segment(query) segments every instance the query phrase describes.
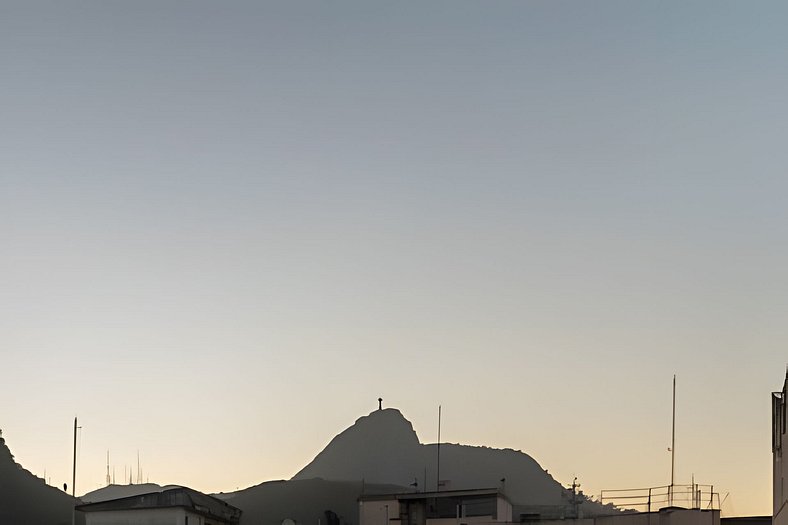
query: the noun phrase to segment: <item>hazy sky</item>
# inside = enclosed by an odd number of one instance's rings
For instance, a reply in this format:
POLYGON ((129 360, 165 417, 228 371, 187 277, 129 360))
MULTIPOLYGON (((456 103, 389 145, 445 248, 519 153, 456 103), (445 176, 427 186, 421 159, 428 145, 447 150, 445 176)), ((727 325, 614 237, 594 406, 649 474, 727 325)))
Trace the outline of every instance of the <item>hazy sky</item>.
POLYGON ((73 416, 82 424, 78 493, 103 485, 109 448, 118 481, 139 450, 146 479, 220 492, 294 475, 337 433, 377 406, 377 397, 404 411, 425 443, 436 440, 437 406, 443 405, 443 440, 524 450, 565 485, 576 475, 588 494, 602 489, 664 485, 669 481, 671 375, 678 374, 677 482, 701 481, 722 491, 728 515, 771 514, 770 391, 780 389, 788 360, 788 98, 788 5, 784 2, 479 1, 373 2, 0 1, 0 429, 20 464, 58 485, 70 480, 73 416))

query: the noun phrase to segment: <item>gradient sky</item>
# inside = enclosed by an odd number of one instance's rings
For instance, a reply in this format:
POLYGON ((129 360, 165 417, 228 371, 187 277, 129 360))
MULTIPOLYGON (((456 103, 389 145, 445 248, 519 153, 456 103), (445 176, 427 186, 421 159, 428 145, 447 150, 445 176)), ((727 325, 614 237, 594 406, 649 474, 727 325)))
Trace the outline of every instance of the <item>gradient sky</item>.
POLYGON ((72 420, 78 414, 82 426, 78 494, 103 485, 108 448, 118 481, 139 450, 146 479, 188 485, 203 491, 227 491, 293 475, 343 429, 376 407, 378 395, 409 417, 424 443, 436 440, 437 405, 443 405, 443 440, 524 450, 565 485, 576 475, 589 495, 602 489, 665 485, 670 479, 671 375, 678 374, 677 482, 701 481, 723 492, 727 515, 771 514, 770 391, 781 388, 788 356, 788 98, 788 5, 784 2, 495 1, 371 2, 0 1, 0 378, 0 429, 20 464, 58 485, 70 480, 72 420))

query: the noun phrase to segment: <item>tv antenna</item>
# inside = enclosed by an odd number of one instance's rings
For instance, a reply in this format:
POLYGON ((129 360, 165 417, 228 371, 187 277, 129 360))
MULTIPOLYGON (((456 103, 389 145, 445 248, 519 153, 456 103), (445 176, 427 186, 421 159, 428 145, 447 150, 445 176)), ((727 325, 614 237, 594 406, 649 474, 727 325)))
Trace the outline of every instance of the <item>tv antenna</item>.
POLYGON ((669 493, 669 505, 673 506, 674 479, 675 469, 675 434, 676 412, 676 376, 674 373, 673 380, 672 403, 672 438, 670 450, 671 452, 671 475, 669 493))
MULTIPOLYGON (((77 457, 77 430, 83 427, 78 427, 76 415, 74 419, 73 448, 73 459, 72 482, 72 498, 75 498, 76 467, 77 457)), ((76 512, 75 507, 72 510, 72 525, 75 525, 75 514, 76 512)), ((76 499, 74 503, 76 506, 76 499)))
POLYGON ((441 405, 439 405, 438 416, 438 433, 437 438, 438 436, 437 449, 437 461, 436 484, 436 492, 439 492, 440 488, 440 445, 441 423, 441 405))

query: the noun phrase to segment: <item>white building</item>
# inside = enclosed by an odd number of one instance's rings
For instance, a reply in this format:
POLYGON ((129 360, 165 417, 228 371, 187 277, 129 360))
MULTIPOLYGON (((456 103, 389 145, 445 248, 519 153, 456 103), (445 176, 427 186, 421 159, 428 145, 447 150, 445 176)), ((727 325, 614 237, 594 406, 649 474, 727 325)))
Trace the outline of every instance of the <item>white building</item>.
POLYGON ((362 496, 359 500, 359 515, 360 525, 481 525, 512 522, 512 506, 508 498, 497 489, 476 489, 472 490, 452 490, 448 491, 362 496))
POLYGON ((359 500, 359 515, 360 525, 720 525, 720 511, 716 509, 703 510, 699 508, 689 509, 677 507, 665 507, 653 512, 615 512, 610 515, 590 518, 546 519, 538 515, 520 516, 514 522, 512 512, 512 506, 506 496, 496 489, 481 489, 477 490, 461 490, 425 493, 414 493, 362 496, 359 500))
POLYGON ((528 525, 720 525, 720 511, 716 509, 705 510, 697 509, 688 509, 677 507, 664 507, 658 511, 650 512, 624 512, 608 516, 600 516, 592 518, 561 520, 539 520, 528 525))
POLYGON ((85 525, 239 525, 241 510, 213 497, 185 487, 179 487, 173 489, 77 506, 77 510, 85 514, 85 525))

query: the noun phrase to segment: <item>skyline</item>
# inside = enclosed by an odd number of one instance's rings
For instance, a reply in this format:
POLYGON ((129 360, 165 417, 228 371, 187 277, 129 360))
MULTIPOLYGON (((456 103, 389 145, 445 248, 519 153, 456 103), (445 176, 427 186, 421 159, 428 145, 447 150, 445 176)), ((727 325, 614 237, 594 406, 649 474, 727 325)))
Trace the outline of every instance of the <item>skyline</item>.
MULTIPOLYGON (((175 485, 194 486, 182 480, 165 480, 151 479, 146 462, 145 456, 139 449, 130 453, 120 453, 121 458, 130 459, 133 461, 122 463, 124 470, 122 475, 117 470, 119 464, 114 461, 114 456, 111 451, 104 451, 110 453, 110 476, 116 479, 111 483, 121 485, 127 484, 154 483, 161 485, 175 485)), ((98 481, 99 477, 96 472, 83 472, 82 441, 82 424, 80 421, 78 429, 78 440, 77 475, 79 480, 89 478, 88 486, 82 487, 78 484, 77 496, 106 486, 106 460, 103 464, 101 472, 101 482, 98 481)), ((210 491, 215 493, 224 492, 247 488, 268 481, 273 481, 279 479, 289 479, 316 457, 319 452, 323 449, 334 436, 330 437, 316 452, 291 469, 292 473, 288 475, 276 476, 269 479, 262 479, 256 482, 222 490, 214 489, 210 491)), ((695 482, 706 485, 712 485, 718 488, 720 492, 720 498, 723 502, 723 513, 729 515, 736 515, 736 507, 726 501, 733 495, 724 489, 728 487, 720 487, 711 480, 699 479, 691 472, 695 482)), ((572 485, 562 478, 561 475, 551 470, 550 466, 546 464, 527 450, 511 446, 498 445, 490 448, 509 449, 521 451, 533 457, 542 467, 546 471, 565 487, 572 485)), ((619 485, 603 486, 595 486, 592 479, 590 486, 587 480, 579 479, 580 487, 592 486, 598 489, 594 491, 586 491, 586 496, 598 498, 600 490, 631 488, 642 488, 640 487, 619 485)), ((668 481, 655 481, 649 486, 663 486, 669 484, 670 472, 671 450, 668 446, 665 466, 668 471, 667 477, 668 481)), ((689 478, 685 479, 682 475, 686 470, 679 460, 677 467, 676 485, 688 484, 689 478)), ((445 435, 441 437, 441 443, 452 443, 475 446, 489 447, 489 444, 481 443, 468 443, 461 441, 446 440, 445 435)), ((92 461, 88 462, 93 471, 99 463, 98 459, 100 451, 93 450, 91 456, 92 461)), ((434 439, 425 439, 414 423, 414 427, 421 443, 428 444, 438 442, 434 439)), ((645 480, 641 473, 631 472, 625 472, 624 478, 645 480)), ((39 477, 44 478, 43 474, 31 468, 16 457, 16 461, 39 477)), ((56 487, 61 486, 56 482, 51 482, 51 475, 49 480, 44 479, 49 484, 56 487)), ((583 456, 583 450, 572 451, 574 456, 583 456)), ((377 407, 368 413, 360 414, 356 419, 374 413, 377 407)), ((353 423, 335 431, 334 435, 339 434, 353 423)), ((675 449, 680 451, 682 447, 680 431, 678 440, 679 446, 675 449)), ((442 432, 445 432, 446 421, 442 421, 442 432)), ((383 408, 394 408, 401 411, 399 407, 386 407, 384 398, 383 408)), ((681 413, 681 404, 679 399, 677 413, 681 413)), ((671 437, 669 428, 667 437, 668 445, 671 437)), ((432 430, 437 430, 437 423, 438 417, 436 417, 434 423, 436 427, 432 430)), ((214 465, 219 466, 220 461, 213 461, 214 465)), ((182 469, 182 465, 175 465, 176 469, 182 469)), ((432 472, 434 465, 426 467, 432 472)), ((71 492, 70 477, 68 491, 71 492)), ((639 466, 634 466, 632 470, 637 470, 639 466)), ((577 472, 573 472, 572 477, 577 476, 577 472)), ((402 414, 408 419, 407 412, 402 414)), ((12 447, 7 440, 6 446, 12 447)), ((788 375, 788 364, 785 371, 788 375)), ((546 436, 548 440, 554 436, 546 436)), ((176 450, 182 450, 179 446, 176 450)), ((13 447, 10 452, 14 453, 13 447)), ((255 458, 258 460, 266 458, 255 458)), ((682 453, 679 452, 679 459, 682 453)))
POLYGON ((30 0, 0 2, 0 109, 0 291, 0 355, 3 373, 0 426, 19 464, 59 486, 71 477, 71 424, 77 415, 84 430, 77 491, 104 481, 108 448, 119 466, 136 463, 137 449, 152 482, 186 484, 204 492, 225 491, 292 476, 339 432, 376 407, 378 396, 412 421, 422 442, 435 442, 438 404, 443 407, 442 441, 524 450, 566 486, 577 475, 588 495, 605 488, 663 485, 670 477, 671 378, 678 375, 676 481, 694 478, 731 494, 723 509, 728 515, 769 514, 771 496, 770 393, 783 384, 788 343, 788 192, 786 130, 788 119, 788 7, 784 3, 571 1, 378 3, 152 1, 68 3, 30 0))

